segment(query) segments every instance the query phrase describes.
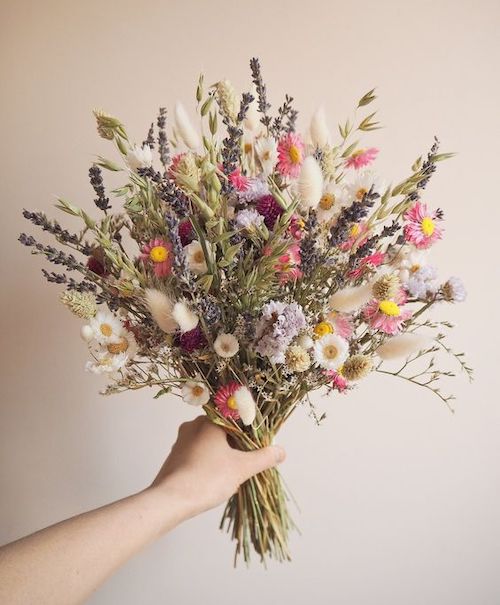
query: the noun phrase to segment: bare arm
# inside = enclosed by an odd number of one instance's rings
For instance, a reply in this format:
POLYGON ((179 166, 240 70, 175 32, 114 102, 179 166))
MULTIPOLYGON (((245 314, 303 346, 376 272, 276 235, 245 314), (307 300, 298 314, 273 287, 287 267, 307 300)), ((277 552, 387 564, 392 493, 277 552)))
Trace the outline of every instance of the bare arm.
POLYGON ((143 491, 119 501, 59 523, 0 548, 0 603, 19 605, 46 603, 68 605, 84 602, 98 586, 133 555, 186 519, 220 504, 236 491, 239 485, 253 475, 277 464, 284 459, 284 451, 275 445, 255 452, 245 453, 234 450, 228 445, 224 432, 202 416, 195 420, 181 425, 178 438, 153 484, 143 491))

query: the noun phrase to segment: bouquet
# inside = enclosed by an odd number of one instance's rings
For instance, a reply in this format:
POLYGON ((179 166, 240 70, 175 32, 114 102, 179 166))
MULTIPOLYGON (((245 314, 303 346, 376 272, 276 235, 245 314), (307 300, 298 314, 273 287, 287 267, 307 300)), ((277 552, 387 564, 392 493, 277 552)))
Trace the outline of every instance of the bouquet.
MULTIPOLYGON (((450 322, 427 319, 423 313, 442 304, 464 301, 466 290, 457 276, 443 281, 428 261, 427 250, 443 236, 443 213, 421 199, 437 164, 453 154, 439 153, 436 139, 427 154, 415 161, 408 176, 396 186, 386 185, 371 169, 379 149, 361 146, 358 137, 379 128, 375 113, 366 109, 376 98, 372 89, 359 100, 353 117, 339 125, 336 137, 328 128, 324 110, 317 110, 304 137, 296 131, 297 112, 290 95, 272 116, 258 59, 250 60, 253 91, 239 95, 227 79, 206 88, 201 75, 195 92, 200 129, 195 129, 183 104, 176 103, 171 124, 163 107, 142 144, 133 143, 120 120, 101 111, 94 111, 99 135, 114 144, 120 162, 98 156, 89 171, 98 217, 61 198, 55 207, 81 221, 81 228, 73 234, 41 212, 24 211, 25 218, 51 235, 66 251, 39 242, 27 233, 20 236, 21 243, 61 268, 62 272, 42 270, 48 282, 64 285, 60 301, 84 322, 80 332, 89 349, 88 371, 110 377, 105 394, 150 387, 156 389, 155 398, 174 392, 190 405, 201 406, 209 418, 226 430, 232 446, 250 451, 268 445, 296 408, 306 401, 318 423, 325 417, 316 413, 308 395, 319 388, 335 396, 349 391, 375 371, 405 379, 435 393, 449 408, 452 397, 441 392, 440 378, 454 374, 435 365, 435 354, 440 350, 453 356, 470 378, 472 373, 461 355, 453 352, 445 339, 450 322), (118 185, 108 195, 103 181, 103 170, 113 173, 118 185), (390 361, 402 359, 398 368, 390 361)), ((288 535, 293 525, 287 506, 289 496, 275 468, 248 480, 228 502, 222 520, 236 542, 236 554, 249 560, 252 547, 261 559, 289 560, 288 535)))

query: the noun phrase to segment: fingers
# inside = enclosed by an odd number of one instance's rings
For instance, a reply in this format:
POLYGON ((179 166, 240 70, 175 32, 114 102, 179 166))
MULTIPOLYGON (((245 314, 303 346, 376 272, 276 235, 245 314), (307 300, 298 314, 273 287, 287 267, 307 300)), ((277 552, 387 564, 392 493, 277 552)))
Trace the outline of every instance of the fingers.
POLYGON ((283 462, 286 456, 286 452, 281 446, 273 445, 255 451, 242 453, 241 458, 241 463, 243 468, 243 472, 245 480, 256 474, 273 467, 283 462))

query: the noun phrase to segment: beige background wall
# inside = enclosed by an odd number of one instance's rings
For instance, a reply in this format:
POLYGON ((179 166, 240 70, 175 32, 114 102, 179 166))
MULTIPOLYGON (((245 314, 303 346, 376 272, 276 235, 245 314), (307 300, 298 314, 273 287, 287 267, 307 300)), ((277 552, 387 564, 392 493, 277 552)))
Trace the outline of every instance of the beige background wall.
POLYGON ((92 604, 220 603, 379 605, 493 605, 500 602, 499 558, 500 554, 500 417, 498 405, 498 151, 499 131, 498 32, 500 5, 494 1, 275 1, 47 1, 1 0, 1 93, 0 130, 1 269, 0 542, 11 540, 53 522, 141 489, 151 478, 170 446, 180 421, 195 414, 176 399, 153 400, 148 391, 103 400, 96 378, 83 372, 86 353, 78 337, 79 324, 57 304, 57 288, 42 283, 39 259, 33 259, 15 242, 19 232, 29 227, 20 217, 22 207, 49 210, 56 193, 92 209, 91 193, 86 174, 94 153, 107 153, 108 147, 96 137, 90 109, 96 105, 120 116, 140 142, 161 103, 171 108, 176 99, 192 100, 198 72, 204 69, 208 83, 227 76, 239 87, 248 87, 248 58, 260 55, 272 102, 277 106, 285 92, 295 95, 303 126, 318 103, 324 102, 331 124, 347 116, 355 100, 374 85, 378 87, 380 116, 386 127, 367 140, 382 148, 378 167, 388 180, 398 181, 437 133, 445 150, 459 150, 457 158, 441 166, 428 190, 427 199, 446 210, 446 238, 433 252, 444 276, 460 273, 470 290, 468 304, 441 311, 459 324, 452 341, 466 350, 478 373, 474 384, 456 380, 456 414, 452 417, 434 396, 398 381, 375 376, 348 398, 318 399, 319 408, 329 410, 326 422, 318 429, 301 409, 280 437, 290 454, 283 470, 303 512, 295 514, 304 535, 293 537, 294 563, 263 570, 257 563, 249 570, 231 568, 232 545, 217 529, 219 510, 189 522, 133 560, 93 597, 92 604))

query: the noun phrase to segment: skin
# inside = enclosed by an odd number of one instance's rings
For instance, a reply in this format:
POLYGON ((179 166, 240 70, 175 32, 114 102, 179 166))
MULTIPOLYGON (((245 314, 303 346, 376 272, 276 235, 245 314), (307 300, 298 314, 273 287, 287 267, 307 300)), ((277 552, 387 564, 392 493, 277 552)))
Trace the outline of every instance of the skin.
POLYGON ((84 602, 108 577, 135 554, 182 522, 220 504, 237 491, 239 485, 255 474, 279 464, 285 457, 285 451, 279 446, 272 446, 253 452, 241 452, 231 448, 222 429, 214 425, 204 416, 181 425, 177 439, 153 483, 143 491, 118 501, 58 523, 0 548, 0 603, 19 605, 47 603, 54 605, 70 605, 84 602))

